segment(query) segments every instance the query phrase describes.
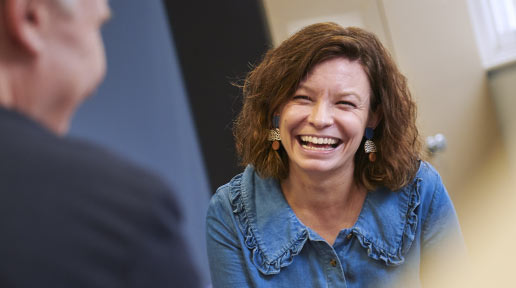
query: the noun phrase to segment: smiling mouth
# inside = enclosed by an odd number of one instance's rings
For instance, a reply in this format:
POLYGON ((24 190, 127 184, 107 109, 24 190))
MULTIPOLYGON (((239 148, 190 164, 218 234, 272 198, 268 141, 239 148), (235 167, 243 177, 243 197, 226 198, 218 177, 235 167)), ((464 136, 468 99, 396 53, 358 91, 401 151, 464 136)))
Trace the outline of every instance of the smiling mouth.
POLYGON ((341 144, 341 140, 335 138, 321 137, 310 136, 306 136, 302 135, 304 136, 299 136, 297 137, 298 141, 303 148, 308 150, 323 151, 329 151, 334 149, 340 145, 341 144))

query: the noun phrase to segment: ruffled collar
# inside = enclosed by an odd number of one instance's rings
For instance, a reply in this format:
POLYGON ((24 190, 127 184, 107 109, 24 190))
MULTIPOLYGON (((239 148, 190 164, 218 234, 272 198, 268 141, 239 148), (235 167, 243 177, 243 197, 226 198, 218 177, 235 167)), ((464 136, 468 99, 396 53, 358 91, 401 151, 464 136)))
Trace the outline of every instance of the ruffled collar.
MULTIPOLYGON (((248 166, 243 173, 232 179, 230 183, 230 198, 233 212, 238 220, 240 230, 244 236, 246 247, 251 250, 252 261, 260 272, 267 275, 279 273, 281 268, 288 266, 293 260, 294 256, 298 255, 309 237, 309 228, 300 222, 286 201, 281 191, 278 181, 259 177, 252 166, 248 166)), ((417 176, 411 184, 395 192, 382 188, 369 192, 357 221, 351 230, 371 259, 383 261, 387 265, 398 265, 404 262, 404 256, 410 247, 414 239, 417 227, 418 219, 416 210, 420 203, 419 186, 421 178, 417 176)))

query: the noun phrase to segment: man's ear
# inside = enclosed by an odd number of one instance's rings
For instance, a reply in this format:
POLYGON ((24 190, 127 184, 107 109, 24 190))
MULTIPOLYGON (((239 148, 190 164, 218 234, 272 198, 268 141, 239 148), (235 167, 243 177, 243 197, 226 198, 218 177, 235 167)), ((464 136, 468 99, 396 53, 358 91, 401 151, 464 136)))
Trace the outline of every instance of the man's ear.
POLYGON ((376 128, 382 118, 383 111, 382 110, 380 106, 379 105, 375 112, 371 111, 368 118, 367 127, 376 128))
POLYGON ((44 29, 43 25, 48 18, 48 4, 40 0, 4 0, 4 8, 2 12, 5 20, 6 32, 16 48, 28 53, 31 55, 37 55, 42 48, 44 41, 44 29))

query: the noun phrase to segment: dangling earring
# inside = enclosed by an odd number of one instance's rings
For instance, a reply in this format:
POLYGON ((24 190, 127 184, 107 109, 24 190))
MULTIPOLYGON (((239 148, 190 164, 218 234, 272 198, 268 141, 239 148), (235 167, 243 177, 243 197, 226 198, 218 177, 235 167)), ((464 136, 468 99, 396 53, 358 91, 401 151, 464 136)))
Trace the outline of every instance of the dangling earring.
POLYGON ((374 137, 374 132, 373 128, 367 127, 365 130, 365 136, 367 140, 365 141, 364 145, 365 153, 370 155, 368 155, 368 157, 370 162, 375 162, 376 160, 376 153, 377 151, 375 143, 372 141, 373 135, 374 137))
POLYGON ((273 141, 272 143, 272 147, 275 151, 279 150, 280 146, 279 140, 280 142, 281 140, 280 136, 279 123, 279 115, 274 115, 273 120, 274 129, 269 130, 269 134, 268 139, 269 141, 273 141))

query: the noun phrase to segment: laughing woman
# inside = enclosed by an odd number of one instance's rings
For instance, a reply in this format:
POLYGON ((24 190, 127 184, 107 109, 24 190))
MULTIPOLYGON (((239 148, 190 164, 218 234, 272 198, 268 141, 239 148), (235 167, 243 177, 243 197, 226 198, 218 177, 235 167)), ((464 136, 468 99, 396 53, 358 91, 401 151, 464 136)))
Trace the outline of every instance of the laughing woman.
POLYGON ((207 243, 213 287, 419 287, 430 273, 428 259, 438 259, 440 263, 448 263, 448 247, 463 249, 462 237, 454 208, 437 172, 427 163, 420 160, 420 145, 416 123, 416 108, 404 79, 386 50, 374 35, 358 28, 344 28, 332 23, 322 23, 306 27, 266 54, 262 62, 249 73, 243 86, 244 102, 234 128, 237 148, 246 170, 220 188, 212 198, 207 217, 207 243))

